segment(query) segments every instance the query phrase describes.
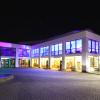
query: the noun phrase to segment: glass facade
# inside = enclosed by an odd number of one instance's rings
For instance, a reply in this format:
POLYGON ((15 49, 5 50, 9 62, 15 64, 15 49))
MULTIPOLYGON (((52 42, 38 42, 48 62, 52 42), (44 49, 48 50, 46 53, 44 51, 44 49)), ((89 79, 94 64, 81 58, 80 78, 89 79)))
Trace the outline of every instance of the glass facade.
POLYGON ((51 55, 54 56, 61 55, 62 53, 62 43, 58 44, 56 44, 51 46, 51 55))
POLYGON ((93 53, 98 54, 99 52, 99 42, 94 40, 89 39, 88 42, 88 51, 89 53, 93 53))
POLYGON ((10 48, 4 47, 0 47, 0 55, 3 56, 16 56, 16 48, 10 48))
POLYGON ((31 53, 32 57, 39 57, 39 49, 38 48, 36 49, 32 49, 32 55, 31 53))
POLYGON ((30 57, 30 49, 24 49, 20 48, 18 51, 18 56, 21 57, 30 57))
POLYGON ((78 39, 80 40, 75 40, 66 42, 66 54, 81 53, 82 51, 82 39, 78 39))
POLYGON ((47 47, 41 47, 40 50, 40 56, 48 56, 49 54, 49 46, 45 46, 47 47))

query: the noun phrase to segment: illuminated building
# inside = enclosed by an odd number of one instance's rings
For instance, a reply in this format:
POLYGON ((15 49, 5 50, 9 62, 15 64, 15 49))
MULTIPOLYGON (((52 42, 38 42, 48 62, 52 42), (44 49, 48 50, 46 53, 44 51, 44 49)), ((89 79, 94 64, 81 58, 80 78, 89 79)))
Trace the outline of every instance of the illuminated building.
POLYGON ((31 46, 27 45, 23 45, 15 44, 0 42, 1 63, 1 67, 5 67, 5 65, 8 67, 6 64, 10 64, 8 65, 11 66, 11 62, 13 59, 13 63, 14 61, 16 67, 28 68, 29 67, 36 68, 36 67, 45 69, 58 70, 70 71, 85 72, 99 71, 100 59, 100 50, 99 52, 100 44, 100 36, 96 34, 89 30, 85 30, 83 31, 74 31, 67 33, 64 34, 58 37, 58 36, 47 41, 34 45, 31 46), (6 52, 6 54, 3 53, 6 52), (9 61, 7 60, 10 59, 9 61))

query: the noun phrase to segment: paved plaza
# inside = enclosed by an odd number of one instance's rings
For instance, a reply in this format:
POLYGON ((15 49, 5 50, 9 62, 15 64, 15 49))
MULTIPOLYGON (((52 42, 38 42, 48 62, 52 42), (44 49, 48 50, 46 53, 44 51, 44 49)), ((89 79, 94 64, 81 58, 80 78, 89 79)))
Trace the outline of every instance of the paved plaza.
POLYGON ((17 68, 13 69, 9 69, 3 70, 5 69, 0 70, 0 73, 3 73, 14 74, 15 78, 14 79, 7 82, 3 83, 0 84, 0 100, 100 100, 100 75, 90 74, 86 73, 68 72, 55 71, 39 69, 20 69, 17 68))

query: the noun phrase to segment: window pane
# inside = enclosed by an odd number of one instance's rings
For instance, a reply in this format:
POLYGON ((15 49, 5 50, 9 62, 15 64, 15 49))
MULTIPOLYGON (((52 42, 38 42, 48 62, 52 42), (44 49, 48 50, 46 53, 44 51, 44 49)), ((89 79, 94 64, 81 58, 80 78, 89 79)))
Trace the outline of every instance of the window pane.
POLYGON ((71 49, 74 48, 75 48, 75 41, 71 41, 71 49))
POLYGON ((71 41, 71 53, 75 53, 75 41, 71 41))
POLYGON ((91 48, 91 40, 88 40, 88 47, 91 48))
POLYGON ((92 40, 92 52, 95 53, 95 41, 92 40))
POLYGON ((41 48, 40 51, 40 53, 43 53, 43 48, 41 48))
POLYGON ((54 45, 52 45, 51 49, 52 47, 52 51, 54 51, 54 45))
POLYGON ((32 51, 32 56, 33 58, 35 53, 33 49, 32 51))
POLYGON ((99 49, 99 44, 100 43, 96 42, 96 49, 99 49))
POLYGON ((58 55, 58 44, 56 44, 55 47, 55 55, 58 55))
POLYGON ((66 49, 70 49, 70 42, 66 42, 66 49))
POLYGON ((82 48, 82 40, 76 40, 76 48, 82 48))
POLYGON ((58 51, 58 44, 56 44, 55 47, 55 51, 58 51))
POLYGON ((76 52, 78 53, 82 52, 82 40, 80 39, 81 40, 76 40, 76 52))
POLYGON ((95 41, 92 41, 92 48, 95 48, 95 41))
POLYGON ((59 50, 62 50, 62 44, 59 44, 59 50))

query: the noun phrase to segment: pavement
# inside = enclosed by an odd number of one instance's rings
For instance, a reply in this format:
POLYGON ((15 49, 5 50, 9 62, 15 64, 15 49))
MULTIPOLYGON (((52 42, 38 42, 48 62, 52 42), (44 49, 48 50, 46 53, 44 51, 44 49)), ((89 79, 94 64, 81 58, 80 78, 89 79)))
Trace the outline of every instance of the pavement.
POLYGON ((49 70, 37 69, 25 69, 16 68, 12 69, 0 69, 0 73, 2 73, 13 74, 15 78, 14 79, 1 84, 0 85, 0 100, 100 100, 100 75, 84 73, 70 72, 53 71, 49 70))

